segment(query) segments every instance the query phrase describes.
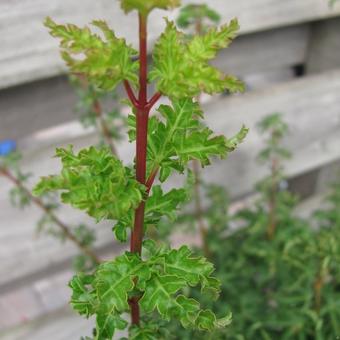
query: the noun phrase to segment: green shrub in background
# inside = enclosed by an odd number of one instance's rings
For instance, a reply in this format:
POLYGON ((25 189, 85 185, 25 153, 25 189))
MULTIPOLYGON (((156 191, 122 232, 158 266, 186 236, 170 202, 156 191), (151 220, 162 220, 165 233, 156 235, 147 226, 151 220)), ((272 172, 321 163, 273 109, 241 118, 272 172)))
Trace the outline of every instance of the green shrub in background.
MULTIPOLYGON (((327 340, 336 339, 340 332, 340 185, 335 183, 329 196, 327 208, 317 211, 309 220, 297 217, 295 210, 298 199, 287 191, 282 162, 289 157, 289 152, 280 146, 288 128, 278 113, 265 118, 259 125, 261 133, 268 135, 265 149, 259 154, 259 160, 268 164, 271 173, 256 185, 257 194, 256 201, 232 217, 227 212, 227 204, 220 206, 210 196, 206 218, 206 222, 209 227, 207 235, 207 244, 210 250, 210 259, 216 264, 216 274, 222 283, 221 297, 216 303, 210 302, 211 307, 218 311, 227 305, 233 313, 233 322, 228 328, 211 334, 209 339, 295 339, 300 340, 314 339, 327 340)), ((206 338, 197 333, 174 331, 177 339, 206 338)), ((218 187, 219 195, 226 196, 222 189, 218 187)))

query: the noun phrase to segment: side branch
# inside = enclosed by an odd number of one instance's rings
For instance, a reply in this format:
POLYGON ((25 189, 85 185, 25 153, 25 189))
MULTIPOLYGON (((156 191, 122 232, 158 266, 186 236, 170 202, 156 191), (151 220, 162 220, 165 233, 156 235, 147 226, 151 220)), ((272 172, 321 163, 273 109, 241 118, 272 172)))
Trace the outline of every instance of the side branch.
POLYGON ((154 94, 152 98, 151 98, 146 106, 146 107, 149 112, 152 108, 157 102, 161 97, 163 95, 159 92, 158 92, 154 94))
POLYGON ((130 84, 127 80, 124 80, 124 86, 127 94, 130 100, 134 107, 138 108, 139 107, 139 103, 136 97, 130 84))
POLYGON ((103 114, 102 108, 100 104, 99 100, 96 99, 93 104, 93 109, 97 117, 100 124, 101 129, 106 142, 110 148, 112 153, 116 156, 118 157, 118 153, 116 148, 113 142, 111 134, 107 125, 104 119, 103 114))
POLYGON ((149 194, 155 179, 159 169, 158 167, 153 170, 152 171, 148 178, 146 182, 146 192, 148 196, 149 194))
POLYGON ((92 259, 96 264, 100 264, 100 260, 94 252, 90 249, 82 244, 71 231, 69 227, 62 222, 57 216, 53 214, 49 208, 44 204, 42 200, 38 198, 33 196, 29 190, 15 177, 6 169, 0 167, 0 174, 7 178, 15 185, 26 194, 29 199, 37 206, 41 209, 47 214, 48 214, 55 223, 62 231, 66 237, 68 239, 72 242, 78 247, 80 251, 92 259))

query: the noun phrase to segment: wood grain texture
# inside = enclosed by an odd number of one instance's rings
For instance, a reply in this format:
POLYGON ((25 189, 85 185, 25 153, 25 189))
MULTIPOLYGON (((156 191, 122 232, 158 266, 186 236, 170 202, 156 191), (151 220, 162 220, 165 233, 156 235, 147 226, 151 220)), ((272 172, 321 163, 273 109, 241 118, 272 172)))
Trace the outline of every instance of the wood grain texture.
MULTIPOLYGON (((287 80, 287 75, 292 74, 290 69, 294 65, 303 63, 307 47, 309 28, 306 24, 291 27, 276 29, 272 31, 256 33, 239 37, 225 52, 219 54, 216 63, 224 72, 234 74, 245 80, 249 89, 256 89, 260 83, 265 86, 273 82, 273 74, 277 82, 287 80)), ((71 121, 75 118, 74 108, 76 100, 73 89, 69 86, 66 77, 53 78, 0 91, 0 134, 1 138, 19 139, 31 135, 35 132, 71 121)))
POLYGON ((282 112, 284 119, 290 127, 290 134, 285 143, 288 148, 294 152, 294 157, 287 164, 287 171, 290 176, 294 176, 340 158, 340 98, 338 94, 340 90, 340 71, 333 71, 320 75, 303 78, 267 89, 217 101, 209 105, 207 116, 211 126, 216 130, 230 136, 243 124, 250 128, 250 132, 245 142, 239 147, 237 151, 231 154, 227 162, 223 162, 209 170, 207 176, 217 182, 224 183, 230 190, 233 197, 242 196, 252 188, 254 182, 264 175, 266 169, 258 166, 255 162, 256 155, 263 144, 262 138, 256 129, 256 123, 264 116, 274 112, 282 112))
MULTIPOLYGON (((49 15, 59 22, 72 22, 78 24, 85 24, 94 19, 107 19, 119 36, 125 36, 128 41, 136 45, 136 14, 124 16, 120 10, 118 1, 106 0, 81 0, 81 6, 78 0, 61 1, 57 0, 1 0, 0 5, 0 27, 1 31, 0 40, 1 51, 0 60, 0 87, 3 88, 55 75, 64 71, 64 66, 59 56, 57 42, 49 36, 42 24, 43 18, 49 15)), ((228 20, 234 17, 238 17, 241 24, 241 33, 247 33, 340 15, 340 3, 330 10, 326 0, 287 0, 283 1, 273 0, 215 0, 210 4, 221 13, 224 20, 228 20)), ((149 26, 150 36, 150 43, 154 41, 164 26, 163 13, 156 13, 152 14, 149 26)), ((184 0, 183 4, 189 3, 191 0, 184 0)), ((175 11, 170 17, 175 15, 175 11)))
MULTIPOLYGON (((340 158, 340 137, 339 133, 340 123, 340 70, 292 81, 263 90, 232 97, 221 97, 217 100, 206 104, 205 108, 208 125, 218 132, 231 136, 244 124, 250 128, 250 132, 245 142, 225 161, 219 161, 203 173, 207 180, 222 184, 228 188, 233 198, 241 197, 252 191, 254 183, 266 173, 266 169, 255 164, 255 158, 263 144, 263 136, 259 135, 255 127, 256 123, 267 114, 278 111, 282 112, 291 129, 290 135, 285 142, 287 147, 294 152, 294 157, 287 165, 287 171, 290 176, 295 176, 316 168, 340 158)), ((42 272, 52 266, 68 259, 76 253, 76 249, 70 244, 60 245, 55 240, 44 237, 37 239, 34 235, 34 224, 40 213, 34 209, 19 213, 9 205, 6 193, 9 187, 7 182, 0 178, 1 191, 0 196, 0 242, 2 246, 0 250, 0 285, 8 285, 14 280, 20 280, 32 273, 42 272)), ((37 176, 58 172, 58 160, 52 158, 54 147, 71 143, 80 148, 95 142, 96 138, 73 126, 67 130, 65 126, 37 133, 33 139, 25 140, 26 154, 23 167, 37 176)), ((64 209, 61 215, 64 221, 73 223, 85 220, 99 232, 97 247, 103 247, 112 241, 111 225, 98 226, 72 209, 64 209)), ((132 161, 135 146, 124 141, 118 147, 120 154, 126 163, 132 161)), ((181 179, 175 177, 169 185, 178 184, 181 179)), ((33 183, 37 178, 32 178, 33 183)))
POLYGON ((310 40, 306 56, 306 69, 308 73, 318 73, 337 68, 340 68, 340 18, 336 18, 321 22, 314 23, 311 27, 310 40))

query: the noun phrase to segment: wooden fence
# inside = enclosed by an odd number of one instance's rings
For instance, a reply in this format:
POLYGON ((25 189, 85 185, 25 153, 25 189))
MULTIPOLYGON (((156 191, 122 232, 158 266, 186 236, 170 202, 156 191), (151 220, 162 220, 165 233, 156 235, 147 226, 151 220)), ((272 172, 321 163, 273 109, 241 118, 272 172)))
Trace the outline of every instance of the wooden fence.
MULTIPOLYGON (((256 122, 262 117, 273 112, 282 112, 290 127, 290 133, 285 145, 294 151, 294 157, 287 165, 287 172, 292 179, 313 172, 319 174, 319 182, 327 177, 340 157, 340 3, 330 9, 326 0, 212 0, 206 2, 221 12, 225 21, 237 15, 241 25, 241 35, 227 51, 220 54, 216 63, 223 69, 242 78, 247 84, 247 94, 206 98, 204 105, 209 125, 218 131, 230 136, 244 123, 250 128, 250 134, 242 146, 225 161, 216 163, 205 175, 208 180, 224 183, 235 200, 251 193, 254 183, 267 171, 255 163, 254 159, 262 144, 262 139, 255 129, 256 122)), ((73 109, 75 97, 62 74, 65 70, 58 53, 57 44, 47 33, 41 23, 46 14, 62 22, 71 21, 82 25, 94 18, 106 18, 118 33, 135 45, 136 15, 123 16, 116 0, 73 0, 65 1, 49 0, 1 0, 0 5, 0 138, 16 138, 25 154, 22 166, 38 175, 54 172, 59 164, 51 158, 54 146, 73 143, 80 147, 90 144, 97 139, 93 131, 83 130, 75 120, 73 109)), ((39 211, 34 209, 19 212, 10 206, 6 194, 10 186, 4 179, 0 177, 0 339, 77 339, 82 332, 87 332, 90 326, 64 311, 69 292, 65 285, 71 275, 70 260, 76 252, 72 244, 61 245, 47 237, 37 238, 34 230, 39 211)), ((110 256, 118 248, 110 242, 111 226, 99 225, 97 249, 102 256, 110 256)), ((153 15, 150 28, 152 44, 164 25, 162 13, 153 15)), ((67 224, 83 220, 91 223, 84 215, 64 207, 61 215, 67 224)), ((126 160, 131 160, 134 147, 124 140, 119 146, 120 154, 126 160)))

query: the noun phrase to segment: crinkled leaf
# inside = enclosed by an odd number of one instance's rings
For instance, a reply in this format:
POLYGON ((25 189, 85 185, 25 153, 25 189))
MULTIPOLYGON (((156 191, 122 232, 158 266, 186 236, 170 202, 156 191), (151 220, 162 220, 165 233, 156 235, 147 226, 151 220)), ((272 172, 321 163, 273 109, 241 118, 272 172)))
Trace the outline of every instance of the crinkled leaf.
POLYGON ((86 211, 90 215, 98 220, 107 219, 119 219, 132 209, 136 208, 142 200, 143 188, 133 177, 117 158, 106 147, 99 149, 93 147, 81 150, 78 154, 74 154, 71 146, 69 149, 57 149, 56 156, 61 158, 63 167, 61 174, 55 176, 43 177, 34 190, 34 195, 39 195, 51 191, 62 191, 61 197, 63 202, 69 204, 78 209, 86 211))
POLYGON ((177 153, 180 157, 181 163, 187 164, 191 160, 195 159, 200 161, 202 165, 210 165, 210 157, 214 156, 218 156, 222 158, 226 157, 227 146, 227 142, 225 136, 214 136, 214 133, 208 127, 200 131, 195 131, 188 135, 182 135, 174 141, 174 147, 177 153))
POLYGON ((160 315, 166 319, 170 319, 170 310, 176 306, 176 302, 174 296, 179 291, 186 286, 186 281, 182 278, 178 277, 174 275, 158 275, 154 274, 148 282, 146 286, 145 292, 143 296, 140 301, 140 305, 145 312, 150 313, 157 309, 160 315))
POLYGON ((61 39, 61 44, 62 56, 72 72, 84 74, 90 82, 105 90, 111 90, 124 80, 128 80, 137 85, 138 79, 137 73, 138 69, 138 62, 133 60, 138 54, 133 48, 126 44, 125 39, 118 39, 105 21, 93 21, 92 24, 97 28, 101 30, 104 38, 90 31, 89 27, 80 28, 73 24, 61 25, 56 24, 50 17, 45 20, 45 26, 49 28, 52 36, 61 39))
POLYGON ((113 309, 121 312, 128 309, 128 294, 134 289, 136 285, 143 285, 144 281, 149 279, 150 275, 150 271, 146 263, 141 261, 141 259, 135 254, 127 253, 118 257, 114 261, 110 261, 100 265, 96 273, 95 285, 97 290, 98 298, 101 306, 105 305, 104 310, 109 311, 113 309))
POLYGON ((161 217, 166 216, 170 219, 174 220, 176 216, 176 211, 181 203, 185 202, 187 198, 187 194, 185 189, 173 189, 166 193, 163 193, 161 186, 159 185, 153 187, 151 196, 147 199, 145 213, 146 223, 157 223, 161 217))
POLYGON ((194 257, 191 250, 186 246, 182 246, 181 248, 172 250, 165 256, 164 267, 165 272, 170 275, 175 275, 182 278, 191 286, 195 286, 199 283, 204 283, 207 281, 214 269, 213 265, 209 262, 203 257, 194 257))
MULTIPOLYGON (((141 318, 139 325, 132 325, 129 330, 129 340, 164 340, 172 338, 171 335, 170 330, 167 329, 167 325, 164 321, 157 319, 155 320, 152 315, 149 317, 145 317, 141 318)), ((128 340, 124 338, 120 340, 128 340)))
MULTIPOLYGON (((174 170, 182 173, 186 164, 192 160, 199 160, 203 166, 210 164, 210 158, 218 156, 222 158, 226 156, 228 152, 234 150, 237 144, 243 140, 248 130, 244 128, 234 137, 229 140, 222 136, 214 136, 212 131, 209 129, 199 120, 203 114, 198 104, 191 99, 187 98, 173 101, 172 106, 166 105, 161 105, 158 109, 163 119, 153 116, 149 121, 148 151, 147 156, 149 173, 153 169, 161 168, 160 173, 160 178, 163 182, 171 173, 174 170)), ((129 119, 130 137, 135 138, 135 117, 130 115, 129 119)))
POLYGON ((181 1, 179 0, 120 0, 122 9, 127 13, 136 10, 142 14, 142 15, 146 15, 151 11, 156 8, 161 9, 171 9, 180 6, 181 1))
MULTIPOLYGON (((146 202, 144 224, 146 230, 149 225, 155 225, 159 222, 162 217, 167 216, 170 220, 174 220, 176 217, 176 212, 180 205, 186 201, 188 197, 188 193, 186 189, 173 189, 166 193, 164 193, 159 185, 153 187, 152 192, 150 196, 146 202)), ((119 241, 124 242, 127 240, 127 231, 133 227, 133 221, 134 216, 133 211, 129 210, 123 217, 118 220, 113 229, 114 234, 119 241)))
POLYGON ((201 310, 196 320, 196 325, 198 329, 207 331, 211 331, 217 328, 223 328, 230 324, 231 322, 231 314, 230 314, 223 318, 219 319, 217 319, 215 314, 210 310, 201 310))
POLYGON ((234 92, 243 90, 243 84, 235 78, 225 75, 216 68, 210 65, 209 61, 214 58, 219 50, 227 47, 235 36, 239 28, 237 20, 233 19, 229 25, 223 25, 220 29, 212 28, 205 34, 200 36, 196 36, 189 40, 185 38, 184 34, 180 33, 172 22, 167 22, 167 26, 165 31, 161 36, 155 47, 153 56, 154 66, 150 73, 150 81, 156 81, 156 88, 162 93, 172 98, 194 97, 203 92, 210 94, 223 92, 227 90, 234 92))
POLYGON ((94 291, 93 292, 92 284, 95 276, 80 274, 73 277, 69 284, 69 285, 72 290, 71 304, 74 310, 75 310, 81 315, 88 317, 95 313, 95 309, 97 305, 96 300, 96 295, 94 291))
POLYGON ((105 307, 105 305, 101 305, 97 312, 96 323, 96 329, 97 333, 96 340, 105 340, 112 339, 117 329, 124 330, 127 326, 128 322, 120 317, 120 316, 114 309, 108 310, 105 307))
POLYGON ((241 144, 245 139, 249 131, 249 129, 244 126, 242 126, 242 127, 238 133, 236 135, 229 139, 227 139, 227 146, 228 152, 231 152, 235 150, 239 144, 241 144))

